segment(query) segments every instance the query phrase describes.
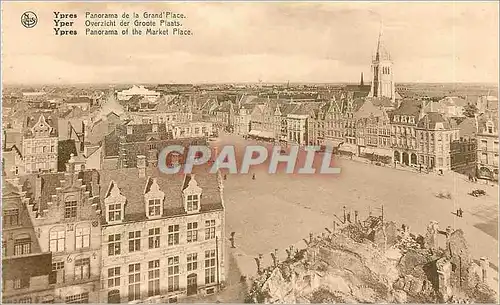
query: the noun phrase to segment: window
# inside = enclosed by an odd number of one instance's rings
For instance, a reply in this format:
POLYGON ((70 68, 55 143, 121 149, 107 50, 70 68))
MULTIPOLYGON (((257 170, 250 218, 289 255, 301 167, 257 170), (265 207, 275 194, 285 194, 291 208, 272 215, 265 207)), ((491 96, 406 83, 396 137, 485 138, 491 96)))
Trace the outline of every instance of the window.
POLYGON ((197 241, 198 233, 198 224, 197 222, 187 223, 187 241, 188 243, 197 241))
POLYGON ((211 239, 215 238, 215 220, 206 220, 205 223, 205 239, 211 239))
POLYGON ((75 218, 77 215, 77 201, 73 201, 66 201, 65 204, 65 218, 75 218))
POLYGON ((160 293, 160 262, 159 260, 155 260, 153 261, 149 261, 148 264, 148 295, 149 297, 157 295, 161 294, 160 293))
POLYGON ((108 210, 109 221, 117 221, 121 220, 121 204, 110 204, 108 210))
POLYGON ((193 211, 197 211, 198 209, 199 200, 198 195, 188 195, 187 198, 187 211, 189 212, 193 211))
POLYGON ((141 231, 135 231, 133 232, 129 232, 129 252, 131 252, 140 251, 141 239, 140 240, 141 235, 141 231))
POLYGON ((192 271, 197 270, 197 253, 192 253, 187 255, 187 271, 192 271))
POLYGON ((174 256, 176 257, 169 257, 168 260, 168 292, 171 292, 179 290, 179 256, 174 256))
POLYGON ((169 225, 168 228, 168 244, 169 246, 174 245, 178 245, 179 243, 179 225, 169 225))
POLYGON ((56 262, 52 263, 52 273, 49 279, 49 283, 52 284, 59 283, 63 283, 65 279, 64 265, 65 267, 64 261, 60 261, 62 262, 56 262))
POLYGON ((23 238, 21 239, 16 239, 14 245, 14 254, 15 256, 19 255, 30 254, 31 252, 31 238, 23 238))
POLYGON ((32 303, 32 298, 30 297, 23 297, 19 299, 18 302, 19 303, 32 303))
POLYGON ((216 269, 215 267, 216 265, 215 250, 207 250, 209 251, 205 251, 205 284, 211 284, 215 283, 215 273, 216 269))
POLYGON ((120 267, 115 267, 113 268, 108 268, 108 288, 117 287, 121 286, 120 285, 120 267))
POLYGON ((89 301, 89 293, 87 292, 83 293, 70 296, 68 296, 65 298, 65 302, 66 304, 77 303, 88 303, 89 301))
POLYGON ((149 240, 148 238, 149 244, 149 249, 159 248, 160 246, 160 228, 152 228, 154 229, 149 229, 149 240))
POLYGON ((2 255, 4 258, 7 254, 7 243, 6 241, 2 241, 2 255))
POLYGON ((55 229, 51 229, 49 236, 50 241, 49 246, 49 250, 52 252, 63 252, 65 249, 65 229, 63 228, 59 228, 55 229))
POLYGON ((13 288, 16 289, 20 289, 29 288, 30 284, 30 278, 28 277, 24 277, 20 278, 14 279, 13 284, 13 288))
POLYGON ((76 238, 76 243, 75 245, 76 249, 86 248, 90 247, 90 227, 86 226, 88 227, 77 227, 75 232, 76 238))
POLYGON ((9 210, 5 210, 3 213, 3 226, 6 227, 15 226, 19 225, 19 210, 17 209, 11 209, 9 210))
POLYGON ((149 200, 149 204, 148 213, 149 216, 160 216, 161 214, 161 200, 159 199, 155 199, 153 200, 149 200))
POLYGON ((119 234, 111 234, 113 235, 108 235, 108 255, 111 256, 115 255, 119 255, 121 251, 121 235, 119 234))
POLYGON ((75 259, 75 280, 79 280, 86 279, 90 277, 90 258, 83 258, 79 259, 75 259))
POLYGON ((141 296, 141 292, 140 285, 141 287, 140 268, 140 263, 135 263, 137 264, 129 264, 129 277, 128 296, 128 300, 130 301, 139 300, 141 296))

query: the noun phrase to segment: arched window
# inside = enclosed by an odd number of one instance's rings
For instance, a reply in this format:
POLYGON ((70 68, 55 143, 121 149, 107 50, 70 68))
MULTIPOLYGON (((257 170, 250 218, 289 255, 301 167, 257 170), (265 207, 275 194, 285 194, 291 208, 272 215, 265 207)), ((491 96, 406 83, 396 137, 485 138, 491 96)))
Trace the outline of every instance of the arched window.
POLYGON ((49 251, 54 252, 63 252, 65 249, 65 228, 63 227, 55 227, 50 230, 49 235, 49 251))

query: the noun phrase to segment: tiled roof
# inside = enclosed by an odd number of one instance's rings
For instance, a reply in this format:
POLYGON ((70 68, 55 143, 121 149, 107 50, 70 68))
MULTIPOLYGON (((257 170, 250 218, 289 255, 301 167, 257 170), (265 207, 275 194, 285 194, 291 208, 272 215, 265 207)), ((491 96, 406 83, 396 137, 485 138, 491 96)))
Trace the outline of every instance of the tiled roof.
POLYGON ((344 88, 344 90, 348 91, 359 92, 363 92, 367 94, 369 93, 371 89, 371 85, 346 85, 344 88))
POLYGON ((459 132, 460 137, 473 137, 477 134, 476 119, 474 118, 465 118, 463 121, 458 124, 459 132))
MULTIPOLYGON (((121 194, 126 197, 127 201, 125 208, 125 221, 137 221, 146 220, 146 212, 144 198, 144 192, 152 182, 151 178, 155 178, 160 190, 165 193, 165 200, 164 204, 163 217, 170 217, 174 216, 185 215, 184 207, 182 197, 182 191, 186 184, 185 175, 181 173, 177 174, 163 174, 156 168, 147 168, 145 177, 139 177, 139 170, 134 168, 111 170, 103 170, 101 174, 101 196, 102 200, 107 197, 112 181, 119 189, 121 194)), ((201 212, 207 212, 223 209, 222 201, 219 190, 218 175, 208 173, 210 167, 206 166, 195 166, 193 169, 198 186, 202 189, 202 195, 200 203, 201 207, 201 212)), ((188 174, 187 179, 191 179, 188 174)))
POLYGON ((166 131, 166 124, 157 124, 158 132, 153 132, 153 124, 135 124, 131 125, 132 130, 132 134, 127 134, 127 125, 121 125, 116 127, 116 134, 125 136, 125 142, 129 143, 132 142, 141 142, 148 141, 149 138, 153 137, 159 140, 171 139, 172 137, 171 133, 166 131))
POLYGON ((64 102, 68 103, 66 104, 81 103, 86 103, 91 104, 92 102, 92 100, 88 97, 74 97, 64 102))
POLYGON ((375 117, 379 117, 384 116, 384 112, 379 105, 378 107, 374 105, 372 101, 368 100, 358 109, 358 110, 354 115, 356 119, 367 118, 371 116, 372 115, 375 117))
POLYGON ((411 99, 407 99, 402 101, 399 107, 393 111, 392 112, 393 115, 404 115, 417 117, 419 116, 422 105, 421 101, 411 99))
POLYGON ((430 112, 423 116, 418 122, 417 125, 418 128, 423 128, 433 130, 435 130, 438 124, 438 123, 442 123, 443 128, 446 129, 450 129, 452 126, 450 122, 445 118, 444 118, 442 114, 435 112, 430 112))
POLYGON ((372 101, 375 106, 390 107, 394 106, 393 105, 392 99, 391 99, 387 97, 376 97, 372 98, 372 101))
MULTIPOLYGON (((38 175, 41 178, 41 195, 39 204, 36 208, 40 211, 47 209, 47 203, 52 200, 52 195, 56 195, 56 188, 61 187, 61 180, 64 180, 66 174, 62 173, 49 173, 47 174, 31 175, 23 177, 22 184, 22 191, 26 191, 26 197, 30 198, 35 199, 33 194, 37 193, 36 192, 36 180, 38 175)), ((86 186, 86 190, 90 192, 90 196, 94 196, 93 191, 91 186, 92 176, 96 175, 98 181, 99 179, 99 173, 95 170, 87 170, 78 172, 78 179, 83 179, 82 183, 86 186)))

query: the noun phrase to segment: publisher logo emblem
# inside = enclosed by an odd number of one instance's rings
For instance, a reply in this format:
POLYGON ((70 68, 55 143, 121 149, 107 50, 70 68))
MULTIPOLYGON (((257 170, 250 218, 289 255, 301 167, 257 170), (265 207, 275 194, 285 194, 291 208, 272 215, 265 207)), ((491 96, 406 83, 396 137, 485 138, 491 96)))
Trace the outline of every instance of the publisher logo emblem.
POLYGON ((32 28, 37 24, 38 20, 37 16, 34 12, 30 11, 26 11, 28 12, 24 12, 21 16, 21 23, 24 27, 28 28, 32 28))

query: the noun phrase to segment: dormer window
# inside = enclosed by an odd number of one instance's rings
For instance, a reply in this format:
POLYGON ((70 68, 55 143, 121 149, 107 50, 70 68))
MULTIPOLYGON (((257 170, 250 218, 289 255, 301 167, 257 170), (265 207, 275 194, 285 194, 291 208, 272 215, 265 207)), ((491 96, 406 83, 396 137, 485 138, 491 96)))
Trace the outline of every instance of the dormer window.
POLYGON ((163 201, 165 197, 165 193, 161 191, 157 182, 156 178, 149 178, 146 185, 144 192, 144 201, 146 205, 146 214, 149 219, 154 218, 161 217, 163 209, 163 201))
POLYGON ((201 201, 202 189, 198 185, 197 181, 195 179, 194 175, 186 175, 185 179, 183 192, 185 211, 188 213, 199 213, 201 206, 201 201))
POLYGON ((199 195, 188 195, 187 198, 187 211, 190 212, 197 211, 199 206, 199 195))
POLYGON ((112 181, 109 188, 105 200, 104 198, 104 202, 106 209, 106 221, 109 223, 119 222, 123 221, 124 217, 124 211, 126 199, 123 195, 122 196, 118 187, 114 181, 112 181))
POLYGON ((148 216, 152 217, 161 215, 161 203, 160 199, 151 199, 153 200, 149 200, 148 207, 148 216))
POLYGON ((108 210, 109 221, 112 222, 121 220, 121 211, 122 209, 121 204, 111 204, 113 205, 109 205, 108 210))

